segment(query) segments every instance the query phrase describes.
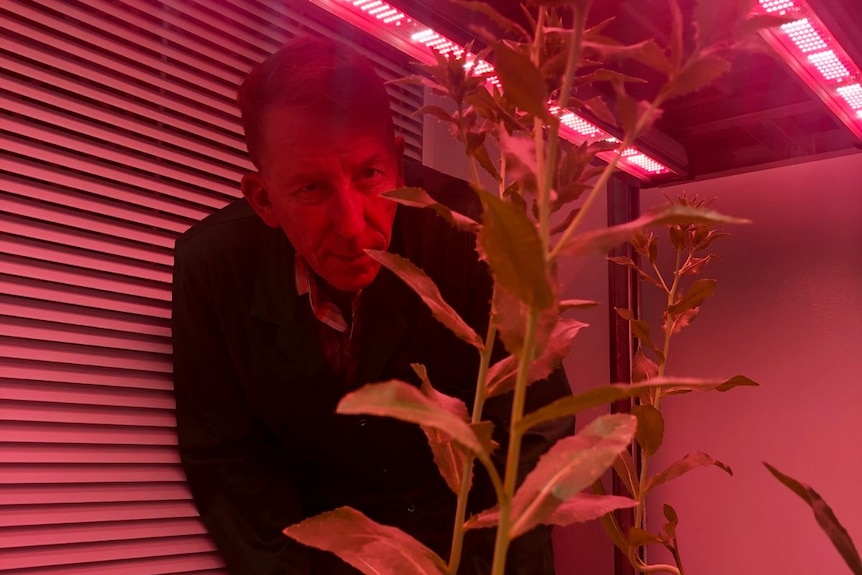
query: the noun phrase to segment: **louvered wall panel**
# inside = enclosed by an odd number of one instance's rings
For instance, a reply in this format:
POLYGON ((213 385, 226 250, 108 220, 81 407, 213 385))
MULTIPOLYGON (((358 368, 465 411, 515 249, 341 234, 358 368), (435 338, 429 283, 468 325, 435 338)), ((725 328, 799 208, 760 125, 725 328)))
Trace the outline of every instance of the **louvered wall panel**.
MULTIPOLYGON (((250 67, 290 37, 303 32, 353 40, 387 81, 410 73, 402 57, 368 37, 345 32, 347 26, 303 1, 86 0, 77 2, 4 0, 0 5, 0 72, 0 257, 0 573, 85 575, 221 574, 223 565, 196 516, 177 456, 170 359, 170 287, 173 240, 189 226, 237 196, 240 175, 249 168, 234 101, 236 86, 250 67)), ((395 127, 406 139, 408 155, 421 159, 421 122, 413 113, 423 104, 420 90, 392 86, 395 127)))

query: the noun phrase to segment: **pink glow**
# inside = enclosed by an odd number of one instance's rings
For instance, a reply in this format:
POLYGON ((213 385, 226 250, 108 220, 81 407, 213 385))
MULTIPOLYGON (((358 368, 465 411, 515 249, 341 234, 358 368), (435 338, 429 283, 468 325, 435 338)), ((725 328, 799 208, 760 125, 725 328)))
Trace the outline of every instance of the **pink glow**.
POLYGON ((862 139, 862 123, 859 115, 854 112, 859 109, 862 96, 858 96, 855 90, 862 78, 862 72, 811 9, 804 0, 789 2, 777 0, 760 0, 759 7, 760 12, 797 16, 797 20, 772 29, 764 29, 760 33, 806 84, 814 90, 833 112, 852 132, 862 139))
MULTIPOLYGON (((310 0, 332 13, 379 38, 426 64, 435 64, 435 59, 428 48, 444 55, 453 55, 457 58, 464 58, 466 68, 475 67, 475 74, 492 74, 494 69, 491 64, 483 60, 476 61, 474 55, 466 53, 463 47, 380 0, 310 0)), ((559 116, 564 127, 560 133, 562 137, 576 144, 607 139, 611 135, 571 112, 559 110, 552 105, 551 112, 559 116)), ((642 179, 647 179, 652 175, 670 172, 668 168, 640 151, 636 151, 617 164, 620 168, 642 179)), ((498 87, 502 87, 497 77, 488 75, 487 82, 498 87)), ((606 161, 612 156, 600 153, 599 157, 606 161)))
POLYGON ((862 84, 857 83, 852 85, 837 88, 838 94, 846 101, 849 106, 855 110, 862 108, 862 84))
POLYGON ((781 26, 781 29, 790 37, 800 50, 801 52, 806 53, 816 50, 822 50, 827 48, 827 45, 818 33, 812 26, 807 18, 804 18, 781 26))

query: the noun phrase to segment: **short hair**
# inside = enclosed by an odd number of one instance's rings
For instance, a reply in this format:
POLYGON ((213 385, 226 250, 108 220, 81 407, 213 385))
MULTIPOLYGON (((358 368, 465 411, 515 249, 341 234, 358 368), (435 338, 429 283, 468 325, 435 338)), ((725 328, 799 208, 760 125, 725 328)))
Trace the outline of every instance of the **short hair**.
POLYGON ((383 83, 368 60, 345 45, 321 37, 301 36, 289 40, 265 60, 253 68, 240 86, 237 99, 241 114, 248 152, 254 165, 260 170, 263 122, 268 108, 277 105, 295 106, 301 111, 320 114, 321 120, 339 123, 349 120, 379 122, 389 140, 394 140, 394 130, 389 98, 383 83))

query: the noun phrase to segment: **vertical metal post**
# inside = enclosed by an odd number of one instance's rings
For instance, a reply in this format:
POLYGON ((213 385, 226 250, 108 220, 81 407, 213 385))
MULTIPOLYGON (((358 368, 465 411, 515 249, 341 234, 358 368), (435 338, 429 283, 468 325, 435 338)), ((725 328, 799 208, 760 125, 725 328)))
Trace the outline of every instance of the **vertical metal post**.
MULTIPOLYGON (((610 377, 611 383, 631 382, 631 363, 635 348, 628 321, 624 320, 615 312, 615 308, 631 309, 635 317, 639 317, 640 291, 636 273, 628 268, 609 261, 609 325, 610 377)), ((640 210, 639 205, 640 181, 628 174, 619 171, 610 178, 607 187, 607 220, 609 226, 622 224, 637 218, 640 210)), ((625 555, 614 545, 614 575, 635 575, 634 569, 625 555)), ((629 508, 615 511, 616 519, 624 534, 634 525, 634 511, 629 508)), ((637 255, 628 243, 616 247, 611 252, 610 256, 629 256, 637 263, 637 255)), ((629 400, 622 400, 611 405, 611 413, 629 413, 631 405, 629 400)), ((612 493, 629 496, 616 474, 612 474, 612 493)), ((640 468, 640 451, 634 444, 632 456, 638 472, 640 468)))

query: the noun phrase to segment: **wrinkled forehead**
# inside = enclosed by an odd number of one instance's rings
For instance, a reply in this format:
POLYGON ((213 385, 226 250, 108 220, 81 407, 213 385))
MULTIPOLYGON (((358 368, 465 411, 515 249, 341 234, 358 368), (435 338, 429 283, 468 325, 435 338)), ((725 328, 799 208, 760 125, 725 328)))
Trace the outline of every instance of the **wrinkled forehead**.
POLYGON ((394 156, 396 151, 390 116, 381 117, 355 110, 340 110, 336 107, 322 105, 308 106, 270 106, 263 115, 262 144, 262 161, 265 165, 268 159, 277 157, 281 163, 291 157, 324 156, 328 154, 347 154, 354 151, 361 154, 375 154, 379 156, 394 156))

